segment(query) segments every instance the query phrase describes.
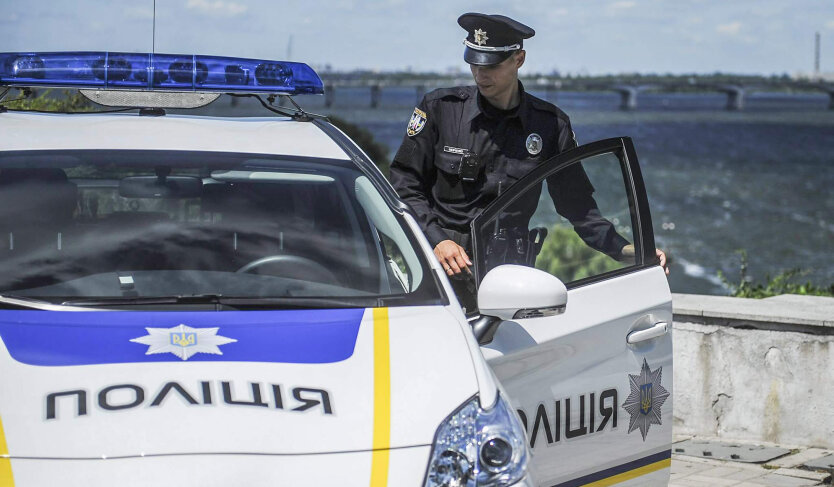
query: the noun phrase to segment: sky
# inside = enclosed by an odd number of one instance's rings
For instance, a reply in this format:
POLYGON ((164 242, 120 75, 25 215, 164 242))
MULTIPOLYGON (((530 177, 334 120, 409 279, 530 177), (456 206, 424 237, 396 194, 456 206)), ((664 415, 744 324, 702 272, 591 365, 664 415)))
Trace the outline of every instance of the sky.
POLYGON ((814 32, 821 33, 821 71, 834 73, 834 0, 441 0, 156 0, 154 37, 154 0, 0 0, 0 52, 81 50, 216 55, 306 62, 320 69, 328 65, 337 70, 365 69, 386 71, 403 70, 446 72, 467 69, 462 59, 464 32, 455 21, 460 14, 471 11, 505 14, 536 29, 536 35, 525 42, 527 61, 521 73, 601 74, 636 73, 693 73, 782 74, 811 73, 814 65, 814 32))

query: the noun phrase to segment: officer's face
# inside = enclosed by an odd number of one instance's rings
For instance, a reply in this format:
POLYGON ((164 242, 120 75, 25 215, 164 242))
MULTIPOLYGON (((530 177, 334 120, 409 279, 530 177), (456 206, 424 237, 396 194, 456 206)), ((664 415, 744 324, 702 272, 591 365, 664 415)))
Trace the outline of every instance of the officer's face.
POLYGON ((500 98, 502 94, 509 92, 516 86, 518 77, 518 70, 524 62, 525 58, 525 50, 520 50, 512 55, 499 64, 484 66, 470 65, 471 72, 481 94, 488 99, 495 98, 500 98))

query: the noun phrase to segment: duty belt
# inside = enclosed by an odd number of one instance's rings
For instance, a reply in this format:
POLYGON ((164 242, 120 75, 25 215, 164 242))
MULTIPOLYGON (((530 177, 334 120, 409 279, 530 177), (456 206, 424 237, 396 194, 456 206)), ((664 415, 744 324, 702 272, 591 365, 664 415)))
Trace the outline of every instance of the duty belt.
POLYGON ((450 240, 454 241, 457 244, 464 248, 467 252, 471 252, 471 236, 469 232, 465 233, 457 231, 451 229, 443 228, 444 232, 449 236, 450 240))

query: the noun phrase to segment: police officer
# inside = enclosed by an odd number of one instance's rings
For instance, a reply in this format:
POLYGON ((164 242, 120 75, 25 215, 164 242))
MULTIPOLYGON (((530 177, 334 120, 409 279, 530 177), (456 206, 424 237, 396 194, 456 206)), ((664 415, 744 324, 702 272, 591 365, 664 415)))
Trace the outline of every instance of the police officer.
MULTIPOLYGON (((463 306, 470 311, 476 308, 474 286, 469 276, 471 245, 469 226, 471 220, 513 182, 534 168, 538 163, 577 145, 568 115, 555 106, 527 93, 518 78, 518 71, 525 61, 524 40, 536 34, 532 28, 505 16, 468 13, 459 17, 458 24, 466 30, 464 60, 469 64, 476 85, 435 90, 425 96, 415 109, 408 124, 405 137, 391 164, 391 181, 401 198, 410 205, 442 266, 450 277, 463 306)), ((593 188, 580 165, 575 165, 571 171, 559 175, 559 180, 547 180, 557 211, 570 220, 583 240, 591 246, 617 258, 629 257, 634 248, 615 232, 612 225, 599 214, 592 196, 593 188)), ((658 250, 661 263, 665 268, 665 255, 658 250)))

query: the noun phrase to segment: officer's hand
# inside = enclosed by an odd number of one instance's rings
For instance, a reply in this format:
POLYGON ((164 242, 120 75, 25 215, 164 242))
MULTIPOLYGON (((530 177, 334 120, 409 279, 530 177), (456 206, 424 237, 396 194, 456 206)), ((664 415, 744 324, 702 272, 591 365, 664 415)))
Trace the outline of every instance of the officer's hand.
POLYGON ((660 249, 656 249, 656 254, 657 256, 660 260, 660 264, 661 266, 664 270, 666 275, 670 275, 670 270, 668 264, 666 255, 664 251, 660 249))
MULTIPOLYGON (((627 262, 633 263, 635 256, 635 249, 633 244, 626 244, 621 251, 620 261, 627 262)), ((664 270, 666 275, 670 275, 670 270, 668 265, 668 261, 666 255, 664 251, 660 249, 656 249, 656 254, 660 261, 660 265, 664 270)))
POLYGON ((450 276, 464 272, 471 273, 469 266, 473 265, 463 248, 452 240, 443 240, 434 249, 434 253, 449 277, 450 276))

